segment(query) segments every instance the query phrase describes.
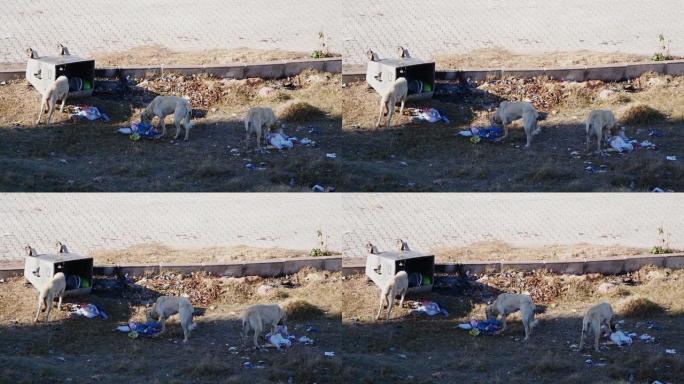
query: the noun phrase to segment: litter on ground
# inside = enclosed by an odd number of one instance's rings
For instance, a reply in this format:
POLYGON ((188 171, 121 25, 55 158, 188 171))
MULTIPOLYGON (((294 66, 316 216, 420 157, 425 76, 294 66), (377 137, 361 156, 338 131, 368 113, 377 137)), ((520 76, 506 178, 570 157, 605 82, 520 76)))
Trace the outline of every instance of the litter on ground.
POLYGON ((105 122, 111 121, 108 115, 104 113, 100 112, 98 108, 90 105, 78 105, 70 107, 71 117, 77 119, 86 119, 92 121, 96 120, 101 119, 105 122))
POLYGON ((100 317, 106 320, 108 317, 106 313, 93 304, 71 304, 69 308, 72 313, 77 316, 82 316, 87 318, 91 318, 100 317))
POLYGON ((411 303, 411 304, 414 309, 410 312, 413 314, 426 314, 429 316, 433 316, 439 314, 446 316, 448 316, 448 312, 436 302, 432 301, 423 301, 419 302, 415 302, 411 303))

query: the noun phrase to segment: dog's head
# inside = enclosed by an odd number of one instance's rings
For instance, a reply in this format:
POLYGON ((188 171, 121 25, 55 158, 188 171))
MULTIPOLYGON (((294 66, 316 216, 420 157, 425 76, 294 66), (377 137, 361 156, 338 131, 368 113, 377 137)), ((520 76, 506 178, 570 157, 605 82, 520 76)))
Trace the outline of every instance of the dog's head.
POLYGON ((155 302, 150 309, 147 314, 147 320, 148 322, 155 321, 159 319, 159 316, 156 309, 157 304, 155 302))
POLYGON ((368 61, 378 61, 378 58, 376 53, 369 49, 366 53, 366 54, 368 61))
POLYGON ((490 117, 490 123, 493 125, 497 125, 502 124, 502 121, 500 117, 499 118, 498 110, 496 110, 490 117))
POLYGON ((57 253, 69 253, 67 246, 59 241, 56 241, 55 246, 57 253))
POLYGON ((140 119, 140 123, 143 124, 150 124, 153 118, 152 113, 145 109, 141 114, 140 119))
POLYGON ((495 319, 497 314, 496 307, 492 304, 491 304, 486 307, 485 312, 487 320, 491 320, 495 319))

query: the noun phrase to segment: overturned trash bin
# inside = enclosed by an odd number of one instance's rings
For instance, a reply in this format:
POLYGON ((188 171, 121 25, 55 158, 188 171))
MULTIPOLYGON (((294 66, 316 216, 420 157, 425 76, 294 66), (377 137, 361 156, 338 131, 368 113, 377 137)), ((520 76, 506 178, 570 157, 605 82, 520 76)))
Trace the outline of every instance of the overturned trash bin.
POLYGON ((405 271, 409 279, 409 287, 408 292, 426 292, 431 291, 434 283, 434 255, 427 254, 413 251, 388 251, 390 252, 368 253, 366 261, 366 274, 374 283, 380 287, 384 286, 385 282, 395 276, 398 271, 405 271))
POLYGON ((87 59, 72 55, 67 54, 55 56, 46 56, 34 58, 29 58, 26 67, 26 80, 43 96, 50 85, 60 76, 66 76, 69 80, 69 98, 91 96, 93 92, 95 72, 95 61, 91 59, 87 59))
POLYGON ((373 61, 368 61, 367 65, 366 82, 380 94, 398 78, 402 77, 406 78, 408 86, 407 100, 431 98, 434 94, 435 80, 435 65, 434 61, 426 61, 416 58, 392 58, 373 61))
POLYGON ((40 290, 53 279, 54 275, 61 272, 65 275, 66 281, 66 288, 64 296, 69 296, 90 294, 93 282, 93 258, 74 253, 61 253, 59 254, 46 254, 34 256, 25 256, 24 277, 38 290, 40 290))

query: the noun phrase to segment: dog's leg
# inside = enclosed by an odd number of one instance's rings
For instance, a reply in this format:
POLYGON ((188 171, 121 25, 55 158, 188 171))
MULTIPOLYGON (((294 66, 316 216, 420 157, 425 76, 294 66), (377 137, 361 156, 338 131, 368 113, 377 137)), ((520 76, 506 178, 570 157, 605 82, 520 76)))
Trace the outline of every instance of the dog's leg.
POLYGON ((47 297, 46 298, 46 309, 45 322, 48 323, 50 314, 53 304, 54 298, 52 294, 48 293, 47 297))
POLYGON ((391 311, 394 304, 395 298, 396 296, 394 291, 392 291, 391 290, 390 295, 388 298, 388 307, 387 320, 389 321, 391 317, 391 311))
POLYGON ((41 101, 39 113, 39 116, 36 122, 36 125, 40 124, 40 121, 42 117, 46 102, 46 98, 42 98, 41 101))
POLYGON ((35 324, 38 321, 39 317, 42 307, 43 301, 44 303, 44 298, 42 294, 43 293, 40 293, 38 299, 38 303, 36 315, 34 321, 35 324))
POLYGON ((162 134, 158 137, 165 137, 166 133, 165 117, 160 117, 160 123, 162 127, 162 134))
POLYGON ((506 314, 502 314, 501 317, 501 321, 502 325, 501 332, 503 332, 507 327, 507 322, 506 320, 507 316, 506 314))
POLYGON ((601 326, 599 322, 597 320, 594 324, 593 329, 595 341, 595 351, 598 352, 599 352, 599 345, 601 330, 600 331, 601 326))
POLYGON ((256 130, 257 149, 259 151, 261 151, 261 147, 262 135, 263 126, 259 126, 256 130))
POLYGON ((388 117, 387 128, 390 128, 391 126, 391 120, 394 113, 395 106, 396 104, 395 100, 391 99, 388 105, 387 104, 388 112, 388 117))
POLYGON ((405 104, 406 96, 404 96, 401 100, 400 112, 400 116, 403 116, 403 112, 405 104))
POLYGON ((376 124, 376 128, 380 126, 382 118, 385 108, 386 104, 385 100, 381 100, 380 106, 380 110, 378 120, 376 124))
POLYGON ((51 122, 51 120, 56 104, 56 100, 54 100, 51 98, 48 102, 48 110, 49 108, 47 119, 47 126, 50 126, 51 122))
POLYGON ((160 335, 164 333, 166 329, 165 326, 165 320, 166 320, 164 316, 160 314, 159 315, 159 321, 161 326, 161 330, 160 331, 157 335, 160 335))
POLYGON ((603 128, 596 133, 597 137, 597 153, 600 153, 601 151, 601 144, 603 137, 603 128))
POLYGON ((583 321, 581 334, 580 338, 579 349, 580 352, 582 350, 585 338, 587 327, 587 322, 585 318, 583 321))
POLYGON ((530 327, 529 320, 525 317, 524 317, 522 322, 524 327, 525 335, 524 341, 527 341, 529 338, 530 331, 530 327))
POLYGON ((63 113, 64 108, 68 95, 69 94, 65 94, 63 97, 60 109, 60 113, 63 113))
POLYGON ((406 293, 406 289, 404 289, 401 294, 400 307, 401 308, 403 308, 403 304, 405 295, 406 293))
POLYGON ((506 120, 502 119, 502 124, 504 131, 504 135, 494 141, 499 142, 506 138, 508 135, 508 125, 506 122, 506 120))
POLYGON ((62 311, 61 310, 63 298, 63 293, 64 293, 63 291, 59 293, 58 306, 58 310, 62 311))
POLYGON ((261 327, 253 327, 254 333, 253 341, 256 349, 260 351, 260 347, 258 343, 258 338, 262 330, 261 327))
POLYGON ((379 320, 381 315, 382 310, 384 305, 385 299, 387 294, 383 291, 380 296, 380 303, 378 313, 376 317, 376 320, 379 320))
POLYGON ((174 136, 174 140, 177 140, 180 135, 180 122, 178 117, 176 116, 174 116, 174 124, 176 128, 176 132, 174 136))

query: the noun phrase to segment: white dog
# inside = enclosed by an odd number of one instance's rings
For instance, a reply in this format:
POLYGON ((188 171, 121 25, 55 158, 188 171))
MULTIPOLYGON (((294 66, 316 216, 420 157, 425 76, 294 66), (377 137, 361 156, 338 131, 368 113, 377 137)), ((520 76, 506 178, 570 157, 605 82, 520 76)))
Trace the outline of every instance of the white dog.
POLYGON ((529 295, 503 293, 496 299, 494 303, 487 307, 486 312, 486 316, 489 320, 494 319, 499 315, 501 315, 502 328, 501 331, 506 330, 506 319, 508 315, 519 310, 521 311, 523 325, 525 332, 525 336, 524 340, 528 340, 532 330, 538 323, 534 318, 535 305, 529 295))
POLYGON ((256 134, 257 144, 257 148, 260 149, 261 143, 262 133, 264 129, 268 132, 272 127, 276 126, 277 119, 272 109, 267 107, 254 107, 250 108, 245 118, 245 126, 246 136, 245 140, 246 146, 252 133, 256 134))
POLYGON ((391 315, 391 311, 394 304, 394 301, 397 295, 401 295, 400 306, 403 306, 404 297, 408 289, 408 274, 404 271, 399 271, 393 278, 387 281, 381 291, 380 298, 380 305, 376 319, 380 319, 380 317, 385 301, 387 301, 388 308, 387 319, 388 321, 391 315))
POLYGON ((396 244, 399 251, 410 251, 409 244, 401 239, 396 239, 396 244))
POLYGON ((585 338, 587 337, 590 332, 594 334, 594 343, 595 351, 599 352, 599 340, 601 333, 601 329, 602 325, 606 325, 609 331, 612 333, 611 321, 614 315, 614 313, 610 304, 604 302, 594 306, 589 309, 583 319, 582 326, 582 331, 579 346, 579 350, 582 350, 585 338))
POLYGON ((613 113, 609 110, 592 110, 589 115, 586 121, 586 150, 589 151, 590 140, 591 136, 595 136, 597 140, 597 152, 601 152, 601 143, 603 138, 610 135, 610 131, 617 128, 617 122, 613 113))
POLYGON ((365 246, 366 251, 371 254, 378 254, 380 253, 377 247, 378 246, 376 246, 370 242, 368 242, 365 246))
POLYGON ((527 139, 525 148, 530 148, 533 136, 538 135, 541 131, 537 124, 539 114, 531 104, 527 102, 517 102, 503 101, 495 112, 491 119, 493 123, 501 123, 504 129, 504 135, 496 140, 500 141, 508 136, 508 125, 514 121, 520 119, 523 121, 523 126, 527 139))
POLYGON ((190 103, 187 99, 176 96, 156 96, 153 100, 145 109, 141 115, 141 122, 150 124, 155 116, 159 118, 162 128, 161 137, 165 136, 166 132, 165 117, 172 114, 174 115, 174 123, 176 127, 176 133, 173 140, 177 139, 180 135, 181 130, 180 126, 182 121, 185 132, 184 141, 188 141, 189 131, 193 126, 190 120, 192 109, 190 103))
POLYGON ((387 128, 390 128, 391 124, 391 119, 393 115, 396 103, 401 101, 400 114, 402 115, 408 91, 408 85, 407 80, 403 77, 399 77, 396 81, 383 91, 380 103, 380 109, 378 121, 376 127, 380 126, 383 114, 388 114, 387 128), (386 108, 387 113, 384 112, 386 108))
POLYGON ((184 334, 184 342, 187 342, 190 335, 191 331, 195 329, 197 325, 193 321, 193 315, 194 309, 190 301, 187 297, 169 296, 160 296, 152 307, 148 315, 148 320, 158 320, 161 324, 161 330, 160 334, 165 331, 165 322, 171 315, 179 314, 181 326, 184 334))
POLYGON ((42 307, 44 303, 46 308, 45 322, 49 322, 49 317, 53 304, 54 299, 58 296, 58 310, 61 310, 63 296, 66 288, 66 279, 64 274, 60 272, 57 272, 49 283, 39 291, 37 312, 34 321, 35 324, 38 320, 42 307))
POLYGON ((24 249, 26 253, 27 256, 33 257, 38 256, 38 255, 35 249, 29 245, 26 245, 24 249))
POLYGON ((286 327, 286 323, 287 317, 285 311, 278 304, 259 304, 248 307, 241 316, 242 326, 241 337, 245 345, 245 340, 250 330, 254 332, 253 339, 254 346, 259 350, 258 338, 265 327, 271 327, 272 334, 275 334, 279 323, 286 327))
POLYGON ((51 120, 57 101, 61 100, 60 112, 62 113, 69 93, 69 82, 67 76, 59 76, 48 88, 42 99, 39 114, 38 120, 36 121, 36 125, 40 124, 41 119, 44 111, 48 113, 47 118, 47 125, 51 125, 51 120))

